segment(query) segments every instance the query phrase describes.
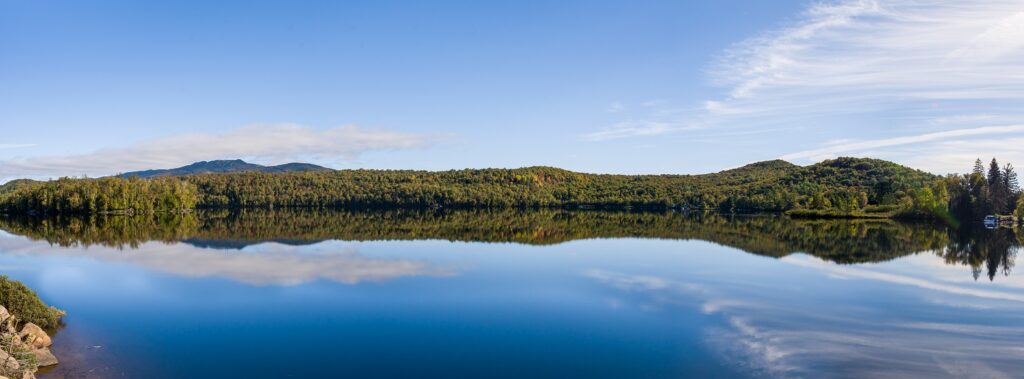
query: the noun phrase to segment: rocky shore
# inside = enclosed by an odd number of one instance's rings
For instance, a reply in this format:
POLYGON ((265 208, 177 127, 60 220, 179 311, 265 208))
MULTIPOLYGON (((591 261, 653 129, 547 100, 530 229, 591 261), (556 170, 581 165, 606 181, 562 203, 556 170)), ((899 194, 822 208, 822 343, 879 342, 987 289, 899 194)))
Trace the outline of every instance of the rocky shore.
POLYGON ((52 343, 50 336, 40 327, 30 322, 22 324, 16 315, 12 315, 5 307, 0 306, 0 379, 34 379, 36 371, 41 367, 56 365, 58 361, 50 350, 52 343))

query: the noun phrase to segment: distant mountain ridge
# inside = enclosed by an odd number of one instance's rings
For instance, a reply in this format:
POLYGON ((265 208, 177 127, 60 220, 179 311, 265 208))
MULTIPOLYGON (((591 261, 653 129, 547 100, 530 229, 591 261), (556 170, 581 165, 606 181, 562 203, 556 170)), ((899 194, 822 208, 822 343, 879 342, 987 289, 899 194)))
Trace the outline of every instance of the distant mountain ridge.
POLYGON ((123 173, 117 176, 124 178, 134 177, 145 178, 192 175, 214 173, 229 173, 252 172, 274 173, 293 172, 310 172, 333 171, 332 169, 317 165, 306 163, 289 163, 273 166, 267 166, 245 162, 240 159, 230 160, 199 161, 185 166, 168 169, 155 169, 123 173))

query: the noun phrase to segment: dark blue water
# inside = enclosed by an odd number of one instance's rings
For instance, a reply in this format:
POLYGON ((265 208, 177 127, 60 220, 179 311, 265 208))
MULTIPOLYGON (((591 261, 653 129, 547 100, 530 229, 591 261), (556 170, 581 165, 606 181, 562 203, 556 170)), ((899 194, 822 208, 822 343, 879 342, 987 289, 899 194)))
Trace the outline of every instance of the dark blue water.
POLYGON ((67 311, 66 326, 55 334, 55 353, 63 362, 42 377, 220 378, 343 377, 376 378, 443 377, 629 378, 732 377, 1022 377, 1024 370, 1024 281, 1004 264, 990 280, 983 261, 980 269, 928 249, 864 263, 843 264, 797 251, 778 257, 754 254, 720 241, 670 238, 588 238, 541 244, 425 240, 260 242, 226 245, 166 241, 116 247, 97 244, 62 247, 28 233, 0 232, 0 271, 33 287, 45 301, 67 311))

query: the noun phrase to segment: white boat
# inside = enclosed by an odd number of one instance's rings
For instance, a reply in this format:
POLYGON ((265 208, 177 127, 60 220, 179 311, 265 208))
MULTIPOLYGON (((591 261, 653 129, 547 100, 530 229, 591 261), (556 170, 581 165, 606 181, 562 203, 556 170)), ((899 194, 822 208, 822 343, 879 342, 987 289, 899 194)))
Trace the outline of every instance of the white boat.
POLYGON ((998 226, 998 221, 999 223, 998 217, 993 215, 989 215, 985 217, 983 221, 986 227, 994 227, 998 226))

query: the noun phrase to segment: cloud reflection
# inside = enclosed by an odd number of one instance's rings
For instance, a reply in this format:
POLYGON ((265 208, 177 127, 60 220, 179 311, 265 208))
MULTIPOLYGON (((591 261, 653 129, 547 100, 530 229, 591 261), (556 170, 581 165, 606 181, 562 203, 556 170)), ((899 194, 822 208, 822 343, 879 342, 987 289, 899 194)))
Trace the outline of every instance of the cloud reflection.
POLYGON ((826 271, 834 277, 839 278, 859 278, 917 287, 924 289, 943 292, 955 295, 964 295, 982 298, 1020 302, 1024 302, 1024 295, 999 291, 981 290, 962 285, 941 283, 936 281, 908 276, 846 266, 839 266, 833 265, 819 259, 804 255, 797 255, 782 258, 782 261, 792 264, 826 271))
MULTIPOLYGON (((930 280, 891 273, 873 272, 881 266, 847 266, 799 261, 800 267, 821 271, 820 283, 815 277, 813 292, 793 287, 793 282, 772 284, 764 288, 753 288, 743 282, 725 281, 696 284, 648 274, 638 275, 600 270, 589 270, 583 274, 621 293, 620 305, 667 311, 695 308, 719 321, 706 328, 708 345, 721 353, 722 357, 755 376, 828 378, 833 377, 912 378, 1016 378, 1024 351, 1019 345, 1024 338, 1024 328, 1008 316, 1023 312, 1016 296, 998 291, 968 290, 930 280), (926 298, 935 290, 951 302, 991 308, 982 311, 948 306, 924 299, 920 307, 910 298, 905 310, 871 304, 877 299, 864 299, 871 291, 850 291, 850 286, 829 286, 835 272, 849 280, 878 280, 915 290, 912 296, 925 292, 926 298)), ((878 301, 901 301, 898 292, 878 301)))
POLYGON ((110 262, 126 263, 166 273, 187 277, 220 277, 243 283, 257 285, 294 285, 321 280, 350 284, 387 280, 412 276, 446 276, 454 274, 451 270, 435 267, 423 261, 405 259, 373 258, 360 254, 356 247, 351 245, 334 247, 331 243, 318 244, 312 247, 301 247, 272 243, 261 244, 242 251, 234 251, 203 249, 181 243, 168 244, 153 242, 142 244, 138 250, 126 251, 114 248, 94 246, 89 248, 53 248, 44 242, 31 241, 7 235, 0 238, 0 250, 4 254, 12 254, 72 257, 83 257, 110 262))

